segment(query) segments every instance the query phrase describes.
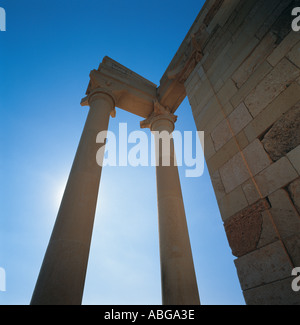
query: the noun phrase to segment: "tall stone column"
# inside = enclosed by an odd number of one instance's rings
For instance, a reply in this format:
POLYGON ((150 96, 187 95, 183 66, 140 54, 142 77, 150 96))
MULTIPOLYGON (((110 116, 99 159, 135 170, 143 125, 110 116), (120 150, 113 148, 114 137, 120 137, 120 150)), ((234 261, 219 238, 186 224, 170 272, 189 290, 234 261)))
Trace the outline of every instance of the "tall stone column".
POLYGON ((65 190, 54 227, 42 265, 32 297, 31 304, 58 304, 60 305, 65 304, 72 305, 81 304, 83 292, 93 226, 101 173, 102 168, 96 163, 96 154, 100 146, 96 142, 96 137, 99 131, 107 131, 109 122, 109 116, 114 112, 115 102, 113 96, 105 90, 99 88, 92 91, 88 97, 88 103, 90 108, 73 164, 65 190))
MULTIPOLYGON (((161 270, 162 292, 162 301, 164 305, 198 305, 200 302, 195 272, 187 225, 178 171, 175 159, 173 139, 171 134, 174 129, 175 116, 156 101, 154 105, 154 110, 150 117, 141 123, 141 128, 149 127, 155 137, 157 160, 156 172, 158 211, 159 235, 161 270), (169 135, 169 149, 159 144, 159 139, 163 131, 169 135)), ((166 140, 164 135, 161 142, 166 140)))

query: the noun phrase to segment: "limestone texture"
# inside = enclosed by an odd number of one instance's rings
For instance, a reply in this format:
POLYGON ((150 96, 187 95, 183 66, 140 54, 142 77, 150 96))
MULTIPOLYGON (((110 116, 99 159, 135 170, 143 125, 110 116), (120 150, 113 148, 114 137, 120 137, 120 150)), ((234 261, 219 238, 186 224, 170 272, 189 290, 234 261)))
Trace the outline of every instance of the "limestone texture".
POLYGON ((276 161, 300 144, 300 102, 287 112, 276 122, 274 124, 264 137, 262 141, 265 149, 273 161, 276 161))

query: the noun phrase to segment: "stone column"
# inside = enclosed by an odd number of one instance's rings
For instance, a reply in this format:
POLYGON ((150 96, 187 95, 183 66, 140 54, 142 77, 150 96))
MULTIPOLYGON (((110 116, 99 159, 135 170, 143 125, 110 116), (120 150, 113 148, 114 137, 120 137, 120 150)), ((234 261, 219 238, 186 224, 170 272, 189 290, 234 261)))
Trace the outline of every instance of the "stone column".
POLYGON ((164 305, 198 305, 200 302, 189 237, 178 171, 175 159, 173 139, 171 134, 174 129, 175 116, 157 102, 154 103, 154 111, 150 117, 141 123, 141 128, 149 127, 156 139, 156 153, 158 156, 156 160, 158 164, 156 167, 157 191, 160 251, 161 269, 162 293, 162 301, 164 305), (169 135, 169 150, 159 145, 159 138, 163 130, 169 135), (170 161, 169 165, 165 166, 166 161, 170 161))
POLYGON ((110 113, 114 112, 115 102, 113 96, 104 90, 99 88, 92 91, 88 97, 88 102, 90 108, 73 164, 65 190, 54 227, 32 297, 31 304, 57 304, 61 305, 63 304, 74 305, 81 304, 83 292, 93 226, 100 179, 102 168, 96 163, 96 154, 100 146, 96 142, 96 137, 99 131, 107 131, 110 113))

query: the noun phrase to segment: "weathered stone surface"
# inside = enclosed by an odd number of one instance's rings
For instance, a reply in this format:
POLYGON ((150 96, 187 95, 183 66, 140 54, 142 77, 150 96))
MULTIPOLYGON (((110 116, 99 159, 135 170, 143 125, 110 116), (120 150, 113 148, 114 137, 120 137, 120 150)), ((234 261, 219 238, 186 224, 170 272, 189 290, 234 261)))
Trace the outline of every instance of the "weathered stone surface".
POLYGON ((272 66, 276 66, 278 63, 290 50, 299 40, 299 35, 293 31, 290 31, 290 32, 283 40, 274 50, 267 59, 267 60, 272 66))
POLYGON ((242 130, 252 119, 252 117, 246 107, 244 103, 241 103, 241 104, 237 106, 233 112, 228 116, 228 120, 231 128, 234 134, 236 134, 242 130))
POLYGON ((256 139, 248 145, 243 151, 243 154, 247 164, 252 174, 252 176, 254 176, 261 171, 270 165, 272 162, 265 151, 261 143, 258 139, 256 139))
POLYGON ((253 116, 257 115, 275 98, 283 91, 284 91, 293 80, 296 80, 300 73, 299 69, 294 65, 286 59, 284 58, 257 86, 245 99, 245 103, 248 108, 253 116))
POLYGON ((296 234, 289 237, 284 240, 286 248, 287 248, 294 265, 299 266, 300 264, 300 248, 299 250, 300 244, 300 234, 296 234))
POLYGON ((221 178, 218 170, 216 170, 213 174, 212 172, 211 179, 212 183, 217 200, 219 200, 223 198, 226 194, 221 178))
POLYGON ((272 66, 266 61, 264 61, 249 77, 245 83, 243 83, 237 92, 231 99, 232 105, 236 106, 241 103, 241 101, 245 99, 246 97, 257 85, 272 69, 272 66))
POLYGON ((290 151, 287 155, 288 158, 291 163, 298 173, 300 176, 300 145, 297 146, 297 147, 290 151))
POLYGON ((270 210, 267 210, 262 212, 262 228, 259 241, 257 244, 257 248, 259 248, 267 245, 278 240, 279 238, 271 218, 270 215, 270 210))
POLYGON ((218 150, 228 141, 229 141, 232 136, 236 134, 244 128, 252 119, 252 117, 243 103, 242 103, 229 114, 228 118, 223 120, 222 122, 218 124, 216 128, 212 131, 211 135, 214 142, 215 149, 218 150))
POLYGON ((244 192, 246 197, 249 204, 251 204, 255 202, 260 199, 260 196, 259 189, 257 189, 254 183, 252 178, 251 178, 242 184, 242 188, 244 192))
POLYGON ((280 280, 286 278, 290 276, 292 267, 290 263, 289 259, 280 241, 277 241, 268 245, 258 249, 235 260, 235 264, 237 269, 238 275, 242 289, 245 290, 265 284, 280 280))
POLYGON ((284 239, 291 236, 295 234, 300 234, 300 218, 289 196, 287 191, 283 189, 279 189, 268 196, 272 208, 268 212, 270 217, 273 221, 282 239, 284 239))
POLYGON ((286 157, 283 157, 277 161, 266 168, 254 177, 254 178, 263 198, 278 189, 285 186, 298 177, 297 173, 289 161, 286 157))
POLYGON ((281 117, 281 115, 288 111, 288 110, 299 103, 300 97, 300 84, 294 82, 284 91, 275 99, 263 110, 246 126, 244 130, 247 137, 250 142, 254 140, 257 137, 259 137, 281 117))
POLYGON ((205 25, 208 26, 220 8, 224 0, 216 0, 213 4, 212 6, 205 17, 203 22, 204 22, 205 25))
POLYGON ((211 171, 212 172, 218 169, 223 165, 231 158, 241 149, 245 148, 248 144, 249 143, 245 134, 242 130, 235 138, 232 138, 220 148, 220 150, 213 155, 207 162, 207 166, 211 171))
POLYGON ((204 144, 205 142, 204 149, 204 154, 206 159, 208 159, 216 152, 210 135, 206 132, 204 132, 204 144))
POLYGON ((290 0, 281 0, 278 5, 274 4, 274 7, 272 7, 271 15, 265 19, 263 24, 257 32, 255 36, 261 39, 269 29, 272 34, 276 37, 276 44, 279 44, 285 36, 289 33, 290 29, 290 22, 289 20, 292 9, 294 8, 297 2, 290 0))
POLYGON ((300 68, 300 42, 298 42, 289 53, 288 52, 287 58, 300 68))
POLYGON ((288 189, 292 200, 296 209, 300 215, 300 178, 299 178, 295 180, 288 186, 288 189))
POLYGON ((235 155, 229 160, 219 169, 222 181, 224 185, 226 192, 228 193, 230 192, 245 181, 250 177, 250 174, 247 168, 244 160, 241 153, 240 152, 235 155))
POLYGON ((300 103, 298 103, 281 117, 277 122, 275 122, 271 129, 267 132, 262 141, 265 149, 269 154, 272 160, 276 161, 300 144, 300 103))
POLYGON ((254 73, 254 72, 270 53, 275 46, 275 42, 276 38, 272 33, 268 33, 263 40, 262 40, 251 54, 236 71, 232 77, 237 84, 239 88, 243 85, 250 75, 254 73))
POLYGON ((227 194, 237 186, 243 183, 252 176, 254 176, 267 167, 271 164, 271 161, 266 153, 263 148, 260 141, 256 139, 245 148, 243 149, 242 153, 238 153, 229 160, 219 169, 220 173, 227 194))
POLYGON ((234 83, 231 79, 228 79, 222 87, 218 92, 217 94, 218 100, 219 100, 221 105, 224 106, 231 98, 237 91, 237 88, 234 83))
POLYGON ((232 254, 238 257, 246 254, 256 249, 257 245, 259 241, 262 228, 262 212, 269 208, 269 205, 267 201, 263 199, 252 205, 242 210, 236 214, 225 221, 224 225, 229 244, 232 250, 232 254))
POLYGON ((295 277, 288 277, 288 278, 271 283, 260 286, 256 288, 250 289, 243 292, 245 300, 247 305, 300 305, 300 297, 299 292, 294 292, 291 288, 291 284, 294 278, 295 277))
POLYGON ((249 205, 242 190, 240 186, 234 190, 228 194, 227 194, 218 202, 219 204, 222 220, 224 221, 228 218, 249 205))

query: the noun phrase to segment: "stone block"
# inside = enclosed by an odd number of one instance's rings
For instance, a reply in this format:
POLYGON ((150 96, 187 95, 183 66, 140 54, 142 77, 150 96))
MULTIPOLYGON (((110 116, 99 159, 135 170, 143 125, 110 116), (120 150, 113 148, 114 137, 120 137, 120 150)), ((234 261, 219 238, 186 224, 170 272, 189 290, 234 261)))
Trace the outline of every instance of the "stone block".
POLYGON ((269 210, 267 210, 262 212, 262 223, 261 232, 259 240, 257 244, 257 248, 259 248, 267 245, 278 240, 279 238, 278 234, 271 219, 269 210))
POLYGON ((228 32, 224 33, 220 26, 218 26, 216 32, 214 32, 214 36, 210 39, 207 45, 205 46, 204 51, 209 53, 205 61, 205 68, 208 69, 212 66, 215 60, 219 57, 220 53, 222 53, 224 47, 226 47, 227 43, 232 41, 231 40, 231 36, 233 36, 228 32))
POLYGON ((240 27, 243 23, 249 14, 249 13, 252 7, 253 9, 254 4, 253 0, 245 0, 241 2, 240 2, 236 8, 236 12, 233 19, 230 22, 227 28, 228 28, 228 30, 231 34, 235 34, 240 27))
POLYGON ((195 109, 197 105, 197 103, 194 96, 188 96, 189 103, 191 107, 192 111, 195 110, 195 109))
MULTIPOLYGON (((253 1, 253 6, 248 14, 245 18, 243 24, 242 24, 239 32, 245 35, 249 35, 249 36, 254 38, 255 34, 258 33, 261 28, 263 28, 266 23, 270 18, 272 19, 273 10, 270 8, 275 8, 279 5, 282 0, 273 0, 271 5, 268 1, 258 0, 257 1, 253 1)), ((264 35, 260 35, 261 37, 264 35)))
POLYGON ((200 107, 204 107, 212 96, 214 95, 214 92, 208 80, 206 80, 201 83, 201 87, 198 88, 194 95, 197 103, 199 106, 200 107))
POLYGON ((229 244, 232 250, 232 255, 239 257, 244 255, 256 249, 261 235, 263 218, 262 220, 262 212, 269 208, 268 202, 264 199, 263 199, 245 208, 236 214, 226 220, 224 224, 225 230, 229 244))
POLYGON ((261 198, 259 191, 253 182, 253 179, 251 178, 242 184, 242 188, 249 204, 251 204, 255 202, 261 198))
POLYGON ((252 118, 247 109, 243 103, 242 103, 229 115, 227 120, 224 119, 212 132, 211 135, 215 145, 215 149, 218 150, 228 141, 229 141, 232 136, 236 134, 244 128, 252 119, 252 118))
POLYGON ((226 142, 230 140, 230 139, 233 135, 231 130, 228 124, 229 124, 229 120, 225 119, 221 121, 211 133, 211 135, 214 145, 216 151, 218 151, 226 142))
POLYGON ((300 68, 300 40, 287 55, 287 58, 300 68))
POLYGON ((247 290, 243 292, 246 304, 249 305, 300 305, 300 297, 299 292, 294 292, 291 288, 291 284, 294 278, 295 277, 289 277, 282 280, 277 281, 254 288, 247 290))
POLYGON ((234 83, 231 79, 227 79, 222 88, 218 91, 217 95, 218 99, 219 100, 221 105, 224 106, 231 98, 237 91, 237 88, 234 83))
POLYGON ((297 79, 300 74, 300 70, 296 67, 290 62, 285 58, 269 73, 245 99, 245 103, 249 110, 251 114, 255 117, 283 91, 288 87, 291 82, 297 79))
POLYGON ((300 234, 296 234, 284 239, 284 241, 287 249, 294 264, 294 265, 299 266, 300 264, 300 248, 299 250, 300 244, 300 234))
POLYGON ((266 246, 260 248, 235 260, 238 275, 242 289, 245 290, 283 279, 290 277, 292 268, 288 257, 280 241, 277 241, 266 246))
POLYGON ((300 103, 299 103, 293 107, 280 118, 276 121, 272 127, 265 135, 262 141, 265 149, 268 153, 273 161, 276 161, 296 147, 300 144, 300 103))
POLYGON ((282 0, 276 5, 273 1, 272 6, 272 10, 270 10, 271 14, 265 18, 262 25, 256 33, 256 38, 257 36, 260 40, 268 30, 272 30, 270 31, 279 38, 277 42, 279 42, 285 37, 290 30, 290 24, 289 17, 290 19, 290 14, 294 6, 293 1, 289 0, 282 0))
POLYGON ((218 201, 222 199, 226 194, 221 178, 218 170, 215 171, 215 172, 211 174, 211 180, 214 190, 215 195, 218 201))
POLYGON ((282 41, 273 51, 266 60, 273 66, 276 66, 281 60, 292 48, 299 40, 299 35, 293 31, 290 31, 290 32, 282 41))
POLYGON ((221 167, 220 168, 220 173, 225 189, 227 193, 233 190, 237 186, 243 183, 252 176, 254 176, 271 164, 271 161, 268 156, 264 150, 260 141, 256 139, 245 148, 243 149, 242 153, 238 153, 234 156, 221 167))
POLYGON ((227 194, 218 202, 221 214, 222 220, 224 221, 239 211, 248 206, 248 203, 244 194, 240 186, 239 186, 231 192, 227 194))
POLYGON ((217 5, 215 4, 221 3, 221 5, 212 19, 209 24, 208 29, 210 32, 218 23, 220 26, 224 26, 230 16, 239 2, 239 0, 223 0, 225 1, 216 0, 213 6, 217 5))
POLYGON ((280 188, 285 186, 291 182, 299 176, 289 161, 286 157, 283 157, 277 161, 266 168, 254 177, 256 183, 263 197, 268 195, 280 188))
POLYGON ((252 176, 254 176, 267 167, 273 162, 271 160, 265 151, 261 142, 257 139, 256 139, 248 145, 243 151, 243 154, 249 168, 252 174, 252 176))
POLYGON ((247 180, 250 176, 249 172, 246 165, 241 153, 240 152, 235 155, 222 166, 219 170, 221 178, 225 188, 226 193, 228 193, 247 180))
POLYGON ((275 46, 275 41, 276 39, 272 33, 268 33, 264 38, 257 46, 254 50, 250 55, 235 72, 232 76, 232 78, 236 83, 239 89, 247 80, 256 70, 266 58, 272 51, 275 46))
POLYGON ((272 221, 275 225, 280 235, 283 240, 286 238, 296 234, 300 234, 300 219, 299 215, 288 194, 288 192, 283 189, 279 189, 268 196, 270 202, 271 208, 269 211, 269 217, 272 218, 272 221))
POLYGON ((246 82, 241 85, 241 83, 238 83, 239 90, 237 92, 230 100, 234 107, 235 107, 241 103, 245 98, 257 85, 272 69, 272 66, 266 61, 264 61, 249 77, 246 82))
POLYGON ((288 189, 289 192, 294 205, 300 215, 300 178, 295 179, 293 182, 289 184, 288 189))
POLYGON ((297 147, 290 151, 287 155, 288 158, 300 176, 300 145, 297 146, 297 147))
POLYGON ((293 83, 284 91, 270 104, 263 110, 246 126, 244 130, 247 137, 251 143, 256 137, 260 137, 273 123, 292 107, 298 103, 300 99, 300 85, 297 83, 293 83))
POLYGON ((259 41, 256 37, 251 37, 247 39, 247 36, 243 36, 241 41, 240 42, 237 38, 236 42, 232 45, 238 45, 236 46, 232 46, 228 54, 230 55, 231 59, 230 65, 227 68, 222 74, 222 80, 226 80, 232 76, 232 75, 236 70, 248 56, 257 45, 259 41))
POLYGON ((217 82, 220 77, 232 63, 232 59, 227 53, 232 44, 231 40, 230 42, 229 40, 223 49, 219 54, 211 65, 211 66, 207 65, 205 61, 203 64, 204 69, 207 73, 207 77, 211 80, 210 81, 213 85, 217 82))
POLYGON ((237 153, 248 145, 248 143, 249 143, 245 134, 242 130, 236 136, 232 138, 213 155, 207 162, 208 167, 209 167, 212 172, 218 169, 222 166, 231 158, 237 153))
POLYGON ((208 102, 205 106, 200 106, 198 105, 196 110, 193 113, 195 120, 196 125, 198 130, 204 131, 210 133, 206 126, 211 120, 215 120, 217 119, 220 123, 224 117, 220 106, 215 96, 213 96, 208 102))
POLYGON ((204 154, 206 159, 208 159, 217 151, 215 151, 213 143, 210 135, 206 132, 204 134, 204 144, 205 142, 204 150, 204 154))
POLYGON ((200 86, 198 85, 202 83, 201 82, 199 75, 197 73, 193 73, 191 77, 191 74, 185 83, 185 85, 186 91, 189 96, 193 96, 196 86, 200 86))

